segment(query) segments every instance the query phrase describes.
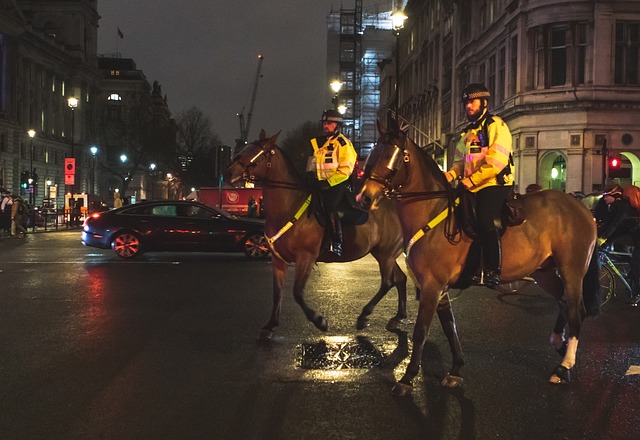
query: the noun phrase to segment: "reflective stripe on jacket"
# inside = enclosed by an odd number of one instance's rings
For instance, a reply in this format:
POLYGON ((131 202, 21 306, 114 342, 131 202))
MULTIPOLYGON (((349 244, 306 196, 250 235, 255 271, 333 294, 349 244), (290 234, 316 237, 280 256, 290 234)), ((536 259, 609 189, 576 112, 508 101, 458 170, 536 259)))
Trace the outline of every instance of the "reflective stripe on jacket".
POLYGON ((347 180, 352 173, 354 169, 357 158, 357 154, 351 142, 342 134, 330 138, 320 137, 311 139, 311 144, 313 148, 316 161, 317 178, 320 180, 327 180, 330 185, 334 186, 347 180))
MULTIPOLYGON (((456 147, 453 164, 450 170, 454 178, 458 176, 470 178, 474 186, 469 191, 476 192, 486 187, 499 185, 496 177, 509 163, 512 150, 512 138, 509 128, 500 117, 487 114, 483 118, 478 126, 469 128, 461 134, 461 138, 456 147), (482 139, 486 132, 489 140, 482 139), (486 131, 482 127, 488 123, 486 131)), ((512 173, 505 176, 504 186, 513 185, 513 169, 512 173)))

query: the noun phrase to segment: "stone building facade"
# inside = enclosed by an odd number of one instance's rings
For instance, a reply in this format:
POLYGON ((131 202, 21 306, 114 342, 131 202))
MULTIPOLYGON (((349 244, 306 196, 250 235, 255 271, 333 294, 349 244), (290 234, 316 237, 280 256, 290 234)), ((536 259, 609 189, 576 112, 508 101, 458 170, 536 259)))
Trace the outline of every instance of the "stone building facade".
MULTIPOLYGON (((580 0, 407 0, 404 10, 408 18, 399 36, 399 51, 393 59, 399 63, 399 113, 414 124, 413 137, 422 145, 430 149, 443 168, 447 167, 459 132, 467 124, 460 98, 463 87, 470 82, 483 82, 491 92, 490 110, 504 118, 512 131, 517 188, 522 192, 530 182, 570 192, 592 192, 611 182, 640 184, 640 77, 640 1, 580 0), (620 156, 629 177, 612 179, 608 177, 604 152, 620 156)), ((395 79, 394 66, 387 66, 382 74, 381 95, 386 102, 381 111, 396 104, 392 89, 395 79)))
POLYGON ((141 199, 150 195, 149 174, 144 171, 155 158, 135 153, 144 149, 139 146, 175 143, 175 124, 171 117, 165 97, 160 95, 159 86, 152 87, 132 60, 107 59, 98 55, 98 21, 97 0, 0 0, 0 186, 33 201, 36 206, 49 197, 53 205, 61 209, 67 192, 96 194, 110 204, 113 200, 113 191, 126 172, 129 186, 141 199), (112 120, 114 107, 122 108, 122 117, 141 127, 135 138, 128 131, 120 139, 107 127, 112 120), (38 184, 31 189, 21 187, 21 174, 35 170, 38 176, 38 184), (65 158, 75 158, 76 166, 73 184, 65 183, 65 158), (114 156, 129 152, 130 169, 125 171, 114 156), (132 68, 113 68, 115 64, 128 62, 132 68), (70 107, 69 98, 77 98, 77 107, 70 107), (112 96, 119 96, 124 99, 116 104, 112 96), (32 139, 28 134, 29 130, 36 131, 32 139), (112 71, 123 76, 111 75, 112 71))

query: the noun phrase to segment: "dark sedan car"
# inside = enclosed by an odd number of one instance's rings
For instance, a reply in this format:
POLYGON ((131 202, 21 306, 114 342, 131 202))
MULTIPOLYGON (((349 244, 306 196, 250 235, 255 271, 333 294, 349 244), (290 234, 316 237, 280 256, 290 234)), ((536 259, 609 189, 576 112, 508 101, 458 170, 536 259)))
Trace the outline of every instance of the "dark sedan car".
POLYGON ((83 226, 82 241, 84 245, 103 249, 112 248, 119 257, 132 258, 144 252, 159 251, 240 252, 244 252, 248 257, 257 259, 266 257, 269 253, 269 247, 263 234, 264 220, 240 218, 221 210, 200 203, 188 201, 154 201, 131 205, 105 212, 94 213, 87 218, 83 226))

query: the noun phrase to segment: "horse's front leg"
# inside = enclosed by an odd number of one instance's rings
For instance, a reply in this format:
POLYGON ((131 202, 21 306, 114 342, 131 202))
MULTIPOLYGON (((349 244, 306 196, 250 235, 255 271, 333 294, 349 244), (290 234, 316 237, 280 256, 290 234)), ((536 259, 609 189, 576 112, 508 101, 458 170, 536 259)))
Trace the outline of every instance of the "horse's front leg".
POLYGON ((423 285, 420 291, 420 301, 418 314, 413 334, 413 348, 410 360, 405 373, 401 379, 396 383, 392 390, 392 394, 398 396, 406 396, 411 394, 412 390, 412 380, 419 372, 424 347, 431 323, 439 301, 439 291, 432 288, 427 288, 423 285))
POLYGON ((327 320, 306 304, 304 297, 304 289, 316 258, 310 254, 301 258, 296 261, 295 270, 294 290, 293 291, 295 301, 299 304, 308 320, 314 324, 320 331, 327 331, 328 327, 327 320))
POLYGON ((287 265, 284 261, 274 255, 272 257, 273 285, 273 299, 272 310, 269 322, 262 328, 259 335, 259 339, 269 339, 272 337, 274 329, 278 326, 282 307, 282 294, 286 275, 287 265))
POLYGON ((369 317, 373 312, 374 309, 380 301, 388 292, 391 288, 395 286, 398 292, 398 306, 396 315, 389 320, 386 329, 391 330, 398 329, 400 325, 407 317, 407 298, 406 291, 407 277, 393 258, 387 255, 381 259, 374 255, 378 260, 381 277, 381 281, 380 288, 371 300, 365 305, 357 319, 356 328, 361 330, 368 326, 369 317))
POLYGON ((440 298, 437 309, 437 314, 442 328, 446 337, 447 337, 452 355, 452 368, 440 384, 443 386, 449 388, 464 387, 464 381, 460 373, 461 368, 464 366, 464 356, 457 332, 455 321, 448 292, 440 298))

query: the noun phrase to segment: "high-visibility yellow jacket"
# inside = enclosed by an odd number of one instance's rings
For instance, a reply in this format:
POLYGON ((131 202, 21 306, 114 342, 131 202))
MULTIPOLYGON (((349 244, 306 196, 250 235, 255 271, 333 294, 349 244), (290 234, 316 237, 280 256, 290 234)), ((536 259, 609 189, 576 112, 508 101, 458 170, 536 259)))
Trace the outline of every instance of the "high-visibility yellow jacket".
POLYGON ((473 185, 470 189, 471 192, 476 192, 486 187, 499 185, 510 186, 514 184, 513 170, 511 166, 512 142, 512 137, 509 129, 505 122, 498 116, 486 114, 475 124, 471 124, 461 133, 461 137, 456 147, 453 164, 448 172, 453 180, 458 179, 469 178, 473 185), (482 139, 488 136, 488 139, 482 139))
POLYGON ((343 134, 339 133, 338 135, 331 137, 319 137, 311 139, 311 144, 313 148, 316 165, 317 178, 320 180, 327 180, 330 186, 334 186, 347 180, 353 172, 357 158, 357 154, 352 144, 343 134))

